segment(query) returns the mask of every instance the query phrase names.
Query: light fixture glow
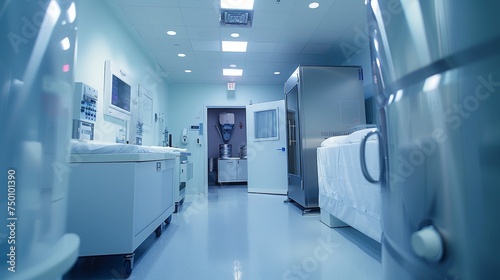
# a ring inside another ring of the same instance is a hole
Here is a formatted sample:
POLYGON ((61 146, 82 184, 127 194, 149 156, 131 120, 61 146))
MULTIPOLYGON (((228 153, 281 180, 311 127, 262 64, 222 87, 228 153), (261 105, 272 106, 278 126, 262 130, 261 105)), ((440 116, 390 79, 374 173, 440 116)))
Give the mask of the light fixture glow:
POLYGON ((188 73, 192 73, 192 70, 187 69, 183 72, 188 73))
POLYGON ((237 67, 237 65, 235 64, 230 64, 229 66, 233 68, 237 67))
POLYGON ((320 4, 316 2, 313 2, 309 4, 309 8, 314 9, 318 8, 320 4))
POLYGON ((243 72, 243 69, 230 69, 224 68, 223 71, 223 75, 226 76, 242 76, 243 72))
POLYGON ((168 32, 167 30, 167 35, 172 36, 173 36, 177 34, 176 31, 170 30, 168 32))
POLYGON ((279 71, 275 71, 274 73, 275 75, 279 75, 281 73, 279 71))
POLYGON ((399 89, 396 93, 394 100, 394 102, 398 102, 400 99, 401 101, 401 99, 403 95, 403 90, 401 89, 399 89))
POLYGON ((61 47, 63 50, 67 50, 70 49, 71 45, 70 41, 68 37, 66 37, 60 41, 61 47))
POLYGON ((73 23, 76 18, 76 12, 75 3, 73 2, 70 6, 66 12, 66 15, 69 23, 73 23))
POLYGON ((222 41, 222 51, 227 52, 246 52, 247 50, 247 46, 248 42, 244 41, 222 41))
POLYGON ((254 2, 254 0, 221 0, 220 3, 222 9, 234 9, 249 10, 253 10, 254 2))
POLYGON ((236 38, 237 38, 241 35, 238 33, 233 33, 232 32, 231 37, 236 38))
POLYGON ((440 74, 436 74, 426 79, 423 87, 423 91, 428 92, 428 91, 432 91, 438 88, 439 85, 441 80, 441 76, 440 74))
POLYGON ((178 57, 186 57, 186 54, 182 53, 180 53, 179 52, 178 57))

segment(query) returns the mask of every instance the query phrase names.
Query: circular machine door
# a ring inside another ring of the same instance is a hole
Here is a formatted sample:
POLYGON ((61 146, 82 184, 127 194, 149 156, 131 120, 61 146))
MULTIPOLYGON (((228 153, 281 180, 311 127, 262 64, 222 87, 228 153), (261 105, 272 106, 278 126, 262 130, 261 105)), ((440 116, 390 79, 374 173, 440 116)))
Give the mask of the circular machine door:
POLYGON ((407 1, 379 0, 368 2, 368 21, 376 97, 379 109, 382 152, 386 171, 382 179, 382 262, 384 279, 486 279, 497 273, 500 261, 496 255, 500 248, 496 235, 500 230, 500 221, 497 217, 500 207, 500 131, 498 125, 500 111, 500 23, 494 19, 500 7, 500 2, 480 3, 476 1, 407 1))

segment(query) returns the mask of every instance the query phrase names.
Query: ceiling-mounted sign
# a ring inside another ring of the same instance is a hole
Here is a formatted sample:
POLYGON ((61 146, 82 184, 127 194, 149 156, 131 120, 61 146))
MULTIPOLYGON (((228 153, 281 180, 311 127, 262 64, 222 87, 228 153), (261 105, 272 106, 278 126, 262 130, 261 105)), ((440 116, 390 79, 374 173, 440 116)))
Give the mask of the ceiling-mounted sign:
POLYGON ((231 82, 227 84, 227 89, 231 91, 235 90, 235 83, 233 82, 231 82))

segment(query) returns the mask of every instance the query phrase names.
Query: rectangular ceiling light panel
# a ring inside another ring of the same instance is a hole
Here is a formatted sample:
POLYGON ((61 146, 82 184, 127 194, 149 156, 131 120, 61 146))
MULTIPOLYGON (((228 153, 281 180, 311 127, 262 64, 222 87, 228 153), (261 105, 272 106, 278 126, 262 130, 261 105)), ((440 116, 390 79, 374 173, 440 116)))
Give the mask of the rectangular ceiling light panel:
POLYGON ((227 52, 246 52, 247 50, 247 46, 248 42, 244 41, 222 41, 222 51, 227 52))
POLYGON ((223 75, 226 76, 242 76, 243 72, 243 69, 236 69, 233 68, 229 69, 223 69, 223 75))
POLYGON ((232 9, 249 10, 253 10, 254 2, 254 0, 221 0, 220 3, 222 9, 232 9))

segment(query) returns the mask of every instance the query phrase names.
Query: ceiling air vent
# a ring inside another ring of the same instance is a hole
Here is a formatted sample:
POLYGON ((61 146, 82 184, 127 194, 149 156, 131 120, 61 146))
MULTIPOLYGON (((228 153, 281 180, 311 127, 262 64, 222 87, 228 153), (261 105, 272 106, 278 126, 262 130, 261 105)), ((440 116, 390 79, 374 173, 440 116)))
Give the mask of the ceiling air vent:
POLYGON ((253 16, 253 11, 249 10, 228 10, 222 9, 221 12, 220 23, 221 21, 221 26, 233 26, 250 27, 252 26, 253 16))

